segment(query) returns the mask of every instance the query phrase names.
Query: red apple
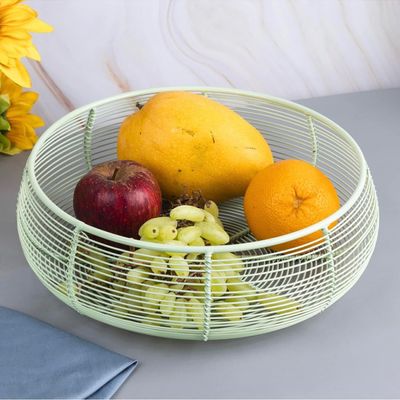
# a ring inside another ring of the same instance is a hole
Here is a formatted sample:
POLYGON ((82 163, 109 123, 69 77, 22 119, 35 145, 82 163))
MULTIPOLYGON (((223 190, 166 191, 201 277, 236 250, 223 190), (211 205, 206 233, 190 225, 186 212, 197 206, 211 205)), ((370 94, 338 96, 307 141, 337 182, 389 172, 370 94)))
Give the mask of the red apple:
POLYGON ((73 205, 76 217, 83 222, 106 231, 124 236, 137 238, 140 226, 147 220, 160 215, 162 201, 160 188, 155 178, 151 172, 141 165, 132 161, 119 160, 101 163, 95 166, 84 176, 79 180, 74 192, 73 205))

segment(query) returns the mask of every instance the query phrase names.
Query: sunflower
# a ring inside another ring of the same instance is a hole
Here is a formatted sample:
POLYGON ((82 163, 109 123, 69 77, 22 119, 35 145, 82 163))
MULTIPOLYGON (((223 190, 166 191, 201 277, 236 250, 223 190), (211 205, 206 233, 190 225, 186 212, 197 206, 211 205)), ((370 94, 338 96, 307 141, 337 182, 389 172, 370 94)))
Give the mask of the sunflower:
POLYGON ((35 129, 44 125, 44 121, 39 117, 30 113, 32 107, 38 98, 38 93, 23 91, 22 88, 4 75, 0 73, 0 153, 12 155, 16 154, 22 151, 31 149, 37 140, 35 129))
POLYGON ((40 61, 40 56, 36 48, 32 43, 32 38, 29 32, 48 32, 52 31, 52 27, 37 18, 37 12, 24 4, 20 4, 22 0, 0 0, 0 72, 2 72, 19 85, 25 87, 31 87, 31 82, 28 72, 20 61, 21 57, 28 57, 35 60, 40 61))

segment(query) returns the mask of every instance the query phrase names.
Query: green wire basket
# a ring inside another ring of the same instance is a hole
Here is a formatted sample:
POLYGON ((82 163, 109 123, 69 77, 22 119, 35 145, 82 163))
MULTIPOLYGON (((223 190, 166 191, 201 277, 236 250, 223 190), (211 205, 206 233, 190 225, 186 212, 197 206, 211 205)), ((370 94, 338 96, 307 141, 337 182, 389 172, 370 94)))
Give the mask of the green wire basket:
POLYGON ((198 340, 228 339, 260 334, 290 326, 318 314, 337 300, 354 285, 366 267, 374 248, 378 233, 379 213, 376 194, 371 176, 361 150, 349 134, 329 119, 312 110, 289 101, 255 93, 228 89, 196 87, 173 87, 127 93, 82 107, 70 113, 51 126, 40 138, 30 156, 24 171, 17 206, 18 231, 24 253, 32 269, 44 285, 57 297, 80 313, 105 323, 136 332, 163 337, 198 340), (266 137, 276 160, 294 158, 310 161, 330 177, 337 190, 342 206, 336 213, 318 223, 296 232, 266 240, 256 241, 247 228, 240 197, 220 205, 220 217, 232 240, 228 245, 199 247, 163 245, 135 240, 106 232, 85 224, 74 217, 72 202, 75 184, 93 165, 116 158, 116 141, 121 121, 136 110, 136 103, 144 104, 156 92, 182 90, 201 94, 224 104, 240 114, 266 137), (165 271, 155 272, 149 269, 150 262, 165 265, 171 253, 183 253, 190 272, 186 279, 166 278, 165 271), (269 250, 270 246, 290 241, 317 231, 323 232, 322 238, 308 245, 307 252, 299 248, 280 253, 269 250), (339 221, 333 228, 329 228, 334 221, 339 221))

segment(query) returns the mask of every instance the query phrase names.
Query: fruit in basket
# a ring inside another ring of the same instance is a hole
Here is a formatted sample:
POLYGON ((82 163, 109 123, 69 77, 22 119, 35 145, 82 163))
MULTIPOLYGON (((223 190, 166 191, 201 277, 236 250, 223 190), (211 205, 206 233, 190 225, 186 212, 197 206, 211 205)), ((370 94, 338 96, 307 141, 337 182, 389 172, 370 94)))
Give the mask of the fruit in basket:
POLYGON ((213 308, 215 312, 216 313, 221 317, 226 320, 233 322, 238 322, 242 319, 243 315, 243 314, 240 308, 235 305, 234 303, 226 301, 218 301, 214 304, 213 308))
POLYGON ((300 304, 296 301, 286 296, 279 295, 271 293, 263 293, 258 295, 258 300, 262 306, 268 310, 277 314, 281 314, 292 313, 296 311, 301 308, 300 304))
POLYGON ((149 170, 136 162, 116 160, 99 164, 93 167, 87 174, 83 176, 75 187, 73 205, 76 217, 80 220, 95 227, 120 235, 130 237, 138 237, 138 231, 141 225, 149 219, 159 215, 161 210, 161 191, 155 178, 149 170))
POLYGON ((117 150, 119 159, 138 161, 153 172, 160 184, 163 194, 168 198, 173 198, 194 190, 200 190, 204 196, 218 202, 243 195, 250 181, 255 174, 274 161, 268 144, 258 130, 251 125, 238 114, 227 107, 202 95, 185 92, 164 92, 154 96, 137 112, 125 119, 119 131, 117 150))
MULTIPOLYGON (((252 180, 246 191, 244 202, 244 210, 249 227, 254 236, 259 240, 275 237, 294 232, 307 227, 320 221, 337 211, 341 205, 334 186, 327 176, 314 166, 302 160, 285 160, 273 164, 258 173, 252 180)), ((321 230, 311 234, 289 242, 273 246, 272 249, 278 251, 287 250, 299 246, 304 246, 301 250, 307 249, 307 244, 323 237, 321 230)), ((334 227, 336 221, 329 226, 334 227)))
MULTIPOLYGON (((285 296, 260 291, 244 280, 242 274, 245 269, 245 264, 239 255, 229 252, 213 253, 208 287, 206 275, 204 253, 180 253, 173 250, 162 251, 140 248, 134 251, 122 253, 116 261, 116 271, 121 274, 125 274, 126 282, 120 286, 121 297, 113 303, 113 309, 126 318, 135 317, 146 324, 169 327, 177 329, 186 328, 203 330, 205 321, 205 301, 207 289, 211 295, 210 310, 211 323, 217 320, 219 325, 221 320, 227 323, 236 323, 241 321, 249 311, 262 307, 269 312, 280 314, 296 312, 300 307, 299 303, 285 296)), ((218 218, 219 214, 218 206, 214 203, 204 202, 203 209, 186 204, 181 204, 171 209, 168 216, 156 217, 145 222, 139 230, 141 241, 146 241, 179 245, 187 245, 206 246, 210 244, 216 245, 221 231, 229 238, 223 227, 215 223, 212 218, 218 218), (161 233, 165 227, 175 230, 172 239, 165 239, 161 233), (211 227, 218 233, 215 237, 210 232, 211 227), (208 228, 203 231, 205 224, 208 228)))
POLYGON ((160 301, 160 311, 162 315, 167 317, 171 315, 175 307, 176 298, 176 294, 172 291, 171 293, 171 291, 164 295, 164 296, 160 301))
MULTIPOLYGON (((225 231, 223 227, 215 222, 207 222, 207 219, 214 218, 211 214, 204 209, 188 205, 181 205, 171 209, 169 218, 165 216, 150 219, 143 224, 139 230, 139 234, 142 240, 157 241, 161 243, 165 243, 179 245, 203 245, 205 239, 209 245, 221 245, 229 242, 229 236, 225 231), (163 232, 169 233, 169 235, 164 234, 163 232), (180 224, 184 226, 179 227, 180 224)), ((169 256, 182 255, 174 252, 167 252, 169 256)))

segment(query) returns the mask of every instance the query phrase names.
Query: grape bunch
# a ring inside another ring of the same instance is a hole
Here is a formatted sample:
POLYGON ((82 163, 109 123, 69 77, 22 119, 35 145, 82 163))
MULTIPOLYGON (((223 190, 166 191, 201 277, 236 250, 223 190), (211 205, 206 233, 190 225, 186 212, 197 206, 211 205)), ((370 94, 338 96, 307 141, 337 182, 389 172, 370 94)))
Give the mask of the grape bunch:
MULTIPOLYGON (((210 279, 206 287, 205 252, 182 253, 173 251, 164 252, 142 248, 116 255, 107 254, 88 244, 77 248, 76 261, 78 268, 77 279, 71 288, 76 297, 86 300, 94 296, 103 305, 103 297, 110 299, 113 314, 123 318, 128 318, 148 324, 178 328, 193 328, 204 329, 205 313, 205 300, 208 291, 211 298, 211 321, 227 321, 231 323, 240 322, 248 310, 263 307, 269 312, 280 314, 296 311, 300 306, 297 302, 285 296, 259 291, 249 283, 242 279, 244 264, 241 257, 229 252, 212 253, 210 279)), ((228 243, 230 239, 221 222, 217 205, 211 201, 207 201, 203 208, 185 204, 173 208, 168 215, 147 220, 139 229, 140 241, 188 246, 197 246, 222 245, 228 243)), ((66 281, 59 283, 58 291, 65 296, 70 295, 66 281)))
MULTIPOLYGON (((173 251, 160 251, 140 248, 130 253, 123 253, 116 262, 117 270, 126 270, 126 285, 123 296, 113 303, 113 310, 122 314, 131 313, 141 315, 141 321, 151 324, 176 328, 191 327, 204 328, 204 305, 206 289, 205 283, 206 279, 204 253, 181 253, 173 251)), ((239 322, 252 304, 258 304, 275 313, 292 312, 299 308, 299 304, 287 297, 273 294, 260 293, 250 284, 242 280, 244 265, 240 257, 231 252, 212 253, 212 267, 210 275, 211 318, 234 322, 239 322)), ((168 216, 156 217, 145 222, 139 230, 140 240, 158 243, 188 246, 222 245, 228 243, 230 239, 221 222, 217 205, 208 200, 203 208, 187 205, 181 205, 172 209, 168 216)))

